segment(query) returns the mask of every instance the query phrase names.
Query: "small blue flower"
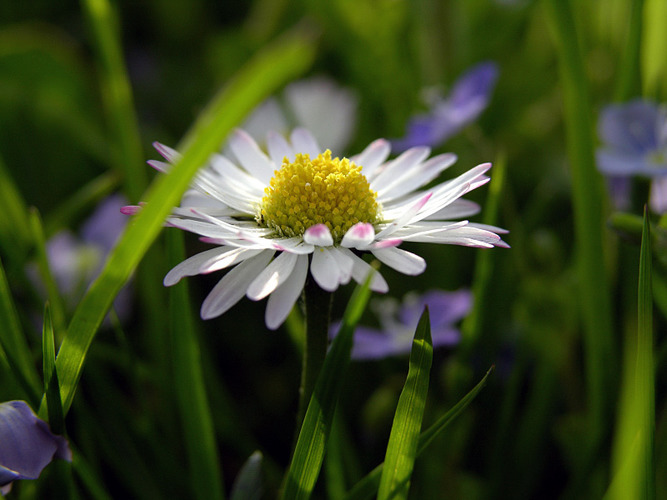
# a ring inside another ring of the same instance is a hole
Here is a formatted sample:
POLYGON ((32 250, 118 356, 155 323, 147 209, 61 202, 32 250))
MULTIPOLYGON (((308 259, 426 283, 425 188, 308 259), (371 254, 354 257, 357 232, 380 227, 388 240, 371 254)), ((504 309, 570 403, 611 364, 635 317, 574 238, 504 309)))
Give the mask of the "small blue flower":
POLYGON ((428 113, 415 116, 409 122, 406 135, 400 139, 392 140, 392 149, 396 152, 404 151, 412 147, 424 145, 431 147, 437 147, 477 118, 487 106, 498 76, 498 66, 492 62, 484 62, 473 67, 461 77, 454 85, 448 98, 436 98, 428 113))
POLYGON ((658 213, 664 213, 667 209, 667 107, 645 100, 638 99, 624 104, 606 106, 601 113, 598 125, 598 131, 603 144, 596 152, 597 163, 600 171, 608 176, 611 195, 617 209, 624 210, 629 209, 630 176, 642 176, 652 178, 650 198, 651 209, 658 213))
MULTIPOLYGON (((380 321, 381 329, 357 327, 354 334, 354 342, 351 359, 360 360, 371 360, 406 354, 410 352, 417 325, 425 306, 429 307, 432 340, 434 348, 455 345, 460 341, 460 333, 453 325, 468 314, 472 306, 472 294, 467 290, 449 292, 434 290, 421 295, 409 294, 405 297, 402 304, 391 298, 375 301, 373 305, 380 321)), ((336 334, 339 328, 339 324, 332 326, 332 334, 336 334)))
POLYGON ((25 479, 36 479, 44 468, 55 458, 71 461, 72 457, 67 442, 63 437, 52 434, 45 422, 37 417, 28 405, 23 401, 8 401, 0 404, 0 491, 3 495, 8 492, 14 480, 25 479))
POLYGON ((600 116, 598 131, 603 144, 596 154, 598 167, 605 175, 625 177, 638 175, 652 177, 667 175, 667 109, 652 102, 638 99, 625 104, 611 105, 604 108, 600 116))

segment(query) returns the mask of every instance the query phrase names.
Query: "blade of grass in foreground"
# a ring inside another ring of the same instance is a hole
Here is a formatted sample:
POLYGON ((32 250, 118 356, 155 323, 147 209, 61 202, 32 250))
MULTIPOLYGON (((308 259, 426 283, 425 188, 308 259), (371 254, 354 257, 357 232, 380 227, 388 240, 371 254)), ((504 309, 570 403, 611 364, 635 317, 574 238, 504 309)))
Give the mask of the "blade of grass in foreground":
POLYGON ((57 366, 60 379, 63 408, 65 412, 70 408, 81 373, 86 355, 95 334, 115 296, 134 270, 160 231, 165 219, 187 188, 196 172, 212 153, 219 148, 223 140, 231 130, 257 103, 279 87, 305 70, 314 58, 314 41, 300 33, 294 33, 288 37, 278 41, 254 57, 212 101, 199 117, 192 132, 187 136, 182 157, 173 167, 168 175, 158 177, 147 193, 145 206, 124 232, 118 244, 111 253, 104 268, 78 306, 62 344, 57 359, 57 366))
POLYGON ((586 452, 582 454, 582 463, 586 463, 599 445, 602 437, 609 430, 614 378, 615 357, 611 319, 611 303, 606 272, 603 241, 602 196, 601 175, 596 171, 594 153, 593 128, 588 97, 588 83, 578 42, 580 38, 574 20, 570 0, 547 0, 545 4, 559 59, 560 77, 563 94, 567 144, 572 182, 578 284, 583 322, 583 339, 589 419, 587 428, 588 446, 586 452))
MULTIPOLYGON (((182 281, 170 289, 170 307, 171 355, 173 366, 174 390, 178 405, 188 461, 187 469, 193 498, 201 500, 216 500, 224 497, 220 466, 212 417, 207 399, 198 340, 192 319, 192 313, 187 283, 182 281)), ((185 259, 185 255, 182 232, 173 230, 168 232, 168 251, 170 263, 175 265, 185 259)))
POLYGON ((56 434, 62 435, 64 432, 64 423, 57 372, 55 366, 55 341, 51 314, 48 301, 44 310, 44 318, 42 340, 43 373, 44 381, 44 392, 46 397, 48 412, 48 420, 51 430, 56 434))
MULTIPOLYGON (((451 409, 420 435, 417 456, 419 456, 436 438, 440 436, 447 427, 458 415, 462 413, 478 394, 485 385, 494 368, 493 365, 487 372, 481 381, 463 398, 451 409)), ((384 463, 378 466, 355 485, 345 497, 345 500, 362 500, 370 498, 377 492, 384 466, 384 463)))
POLYGON ((619 430, 614 444, 614 478, 605 498, 610 500, 634 498, 648 500, 654 499, 656 494, 654 438, 655 430, 655 391, 653 345, 651 267, 651 251, 650 228, 645 208, 639 269, 638 304, 638 328, 636 338, 629 336, 626 340, 626 350, 620 414, 619 430))
POLYGON ((411 477, 418 448, 419 440, 429 383, 429 378, 433 354, 428 307, 426 307, 417 326, 410 356, 408 375, 397 406, 386 452, 384 464, 378 492, 378 499, 383 500, 393 498, 407 498, 411 477))
POLYGON ((320 471, 338 397, 341 390, 345 369, 349 363, 353 340, 354 329, 365 308, 370 296, 370 282, 374 271, 372 271, 363 285, 356 288, 347 306, 339 332, 332 343, 317 381, 304 418, 290 466, 286 476, 285 487, 281 497, 286 500, 306 499, 310 497, 320 471))
POLYGON ((0 325, 2 325, 2 332, 0 336, 0 344, 6 356, 9 365, 17 381, 25 393, 33 409, 39 403, 41 392, 41 385, 39 377, 33 363, 31 351, 20 325, 19 319, 14 304, 1 260, 0 263, 0 325))

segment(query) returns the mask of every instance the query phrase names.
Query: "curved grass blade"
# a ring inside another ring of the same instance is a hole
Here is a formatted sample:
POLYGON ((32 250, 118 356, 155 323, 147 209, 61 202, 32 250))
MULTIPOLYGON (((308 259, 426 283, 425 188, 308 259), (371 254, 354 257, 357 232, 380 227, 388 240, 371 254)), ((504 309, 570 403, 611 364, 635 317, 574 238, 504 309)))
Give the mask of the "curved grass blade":
POLYGON ((47 403, 49 425, 52 431, 56 434, 62 435, 64 432, 64 422, 59 384, 55 364, 55 341, 52 320, 49 304, 47 301, 44 311, 44 317, 42 337, 42 353, 44 385, 44 391, 47 403))
POLYGON ((408 375, 397 406, 386 452, 385 460, 378 493, 378 499, 382 500, 394 498, 407 498, 415 458, 418 451, 419 436, 422 423, 429 383, 429 378, 433 354, 428 306, 426 307, 417 326, 410 356, 408 375))
POLYGON ((656 498, 655 452, 654 448, 655 422, 655 367, 653 351, 653 322, 651 274, 652 265, 650 227, 645 208, 639 268, 638 301, 638 328, 636 338, 629 335, 626 339, 626 353, 624 361, 624 371, 618 431, 614 444, 614 478, 605 498, 611 500, 633 498, 650 500, 656 498))
MULTIPOLYGON (((174 390, 180 412, 188 461, 188 470, 193 499, 203 500, 207 499, 216 500, 224 497, 221 473, 212 416, 207 398, 198 339, 193 323, 187 283, 183 279, 180 283, 170 288, 170 320, 171 342, 174 382, 174 390)), ((171 264, 175 265, 185 259, 185 255, 182 231, 168 231, 168 251, 171 264)))
POLYGON ((364 285, 356 288, 347 306, 339 332, 332 343, 317 381, 307 409, 289 469, 287 473, 285 487, 281 497, 286 500, 306 499, 310 497, 320 471, 335 410, 337 400, 341 390, 345 369, 349 363, 355 327, 365 309, 371 293, 369 284, 374 270, 367 278, 364 285))
POLYGON ((7 361, 17 381, 25 392, 31 406, 35 407, 39 402, 41 394, 41 382, 34 365, 30 348, 23 333, 13 301, 3 266, 0 259, 0 325, 2 325, 2 332, 0 336, 0 345, 6 356, 7 361))
MULTIPOLYGON (((438 437, 459 414, 461 414, 474 399, 486 384, 488 378, 494 369, 493 365, 487 372, 481 381, 464 397, 451 409, 441 417, 425 431, 420 435, 417 456, 418 456, 438 437)), ((362 500, 370 498, 377 492, 384 466, 383 462, 357 483, 345 497, 345 500, 362 500)))
POLYGON ((146 169, 142 168, 143 158, 138 122, 134 109, 131 87, 123 59, 117 15, 108 0, 83 0, 82 6, 94 37, 97 60, 99 64, 101 93, 111 133, 115 140, 118 152, 113 162, 119 172, 123 173, 126 192, 133 204, 138 202, 147 182, 148 177, 146 169))
MULTIPOLYGON (((585 362, 587 396, 589 408, 586 449, 582 454, 582 463, 586 463, 595 453, 611 424, 609 416, 612 412, 612 397, 615 378, 616 355, 612 325, 611 301, 604 257, 606 253, 603 239, 602 208, 602 179, 595 166, 592 114, 588 96, 589 87, 579 43, 580 39, 572 10, 572 2, 568 0, 549 0, 544 3, 559 58, 560 76, 563 94, 566 140, 572 180, 572 197, 574 213, 575 237, 579 291, 583 324, 583 342, 585 362)), ((589 475, 581 467, 580 475, 589 475)))
POLYGON ((306 69, 314 57, 313 41, 300 33, 295 33, 262 51, 246 65, 220 94, 216 96, 200 116, 193 129, 186 138, 182 158, 173 167, 168 175, 158 177, 147 192, 146 205, 124 232, 119 242, 110 255, 102 272, 79 304, 62 343, 57 359, 57 367, 60 379, 63 408, 66 413, 71 405, 87 353, 95 334, 114 298, 125 283, 161 230, 164 221, 174 205, 175 206, 198 169, 219 146, 230 131, 258 102, 280 86, 306 69))

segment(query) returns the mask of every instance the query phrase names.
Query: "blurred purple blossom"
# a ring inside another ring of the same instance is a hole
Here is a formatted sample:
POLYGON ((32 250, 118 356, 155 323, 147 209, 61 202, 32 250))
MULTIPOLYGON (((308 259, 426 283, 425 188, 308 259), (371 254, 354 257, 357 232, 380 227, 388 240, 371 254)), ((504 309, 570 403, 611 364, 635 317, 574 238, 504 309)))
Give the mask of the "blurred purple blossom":
MULTIPOLYGON (((465 317, 471 309, 473 300, 471 292, 467 290, 449 292, 434 290, 421 295, 408 293, 401 304, 394 298, 379 299, 373 303, 373 308, 378 316, 381 328, 357 327, 354 334, 354 342, 351 359, 360 360, 371 360, 410 353, 416 328, 425 306, 429 307, 432 340, 434 348, 455 345, 460 341, 460 333, 454 324, 465 317)), ((332 326, 332 336, 338 333, 339 323, 332 326)))
MULTIPOLYGON (((88 286, 100 272, 107 256, 117 241, 127 222, 127 218, 119 210, 128 202, 121 194, 114 194, 101 201, 92 214, 82 225, 78 236, 67 230, 55 234, 47 243, 47 255, 53 276, 60 291, 69 306, 75 306, 88 286)), ((126 286, 117 297, 113 306, 121 318, 128 315, 131 298, 129 290, 126 286)))
POLYGON ((406 136, 391 141, 393 151, 400 152, 416 146, 425 145, 431 147, 438 147, 478 117, 488 104, 498 76, 498 66, 493 62, 483 62, 470 69, 454 83, 448 98, 437 97, 432 101, 429 113, 417 115, 408 123, 406 136))
POLYGON ((603 145, 595 152, 599 171, 608 176, 612 198, 618 209, 627 209, 629 205, 630 177, 635 176, 649 177, 653 179, 651 191, 651 209, 662 214, 667 207, 665 201, 665 183, 664 179, 667 174, 667 107, 645 100, 637 99, 627 103, 611 105, 603 109, 599 118, 598 132, 603 145))
POLYGON ((8 401, 0 404, 0 493, 5 494, 10 490, 12 481, 22 479, 36 479, 44 468, 55 458, 71 461, 72 457, 66 440, 61 436, 54 435, 49 429, 47 423, 37 417, 30 407, 23 401, 8 401))

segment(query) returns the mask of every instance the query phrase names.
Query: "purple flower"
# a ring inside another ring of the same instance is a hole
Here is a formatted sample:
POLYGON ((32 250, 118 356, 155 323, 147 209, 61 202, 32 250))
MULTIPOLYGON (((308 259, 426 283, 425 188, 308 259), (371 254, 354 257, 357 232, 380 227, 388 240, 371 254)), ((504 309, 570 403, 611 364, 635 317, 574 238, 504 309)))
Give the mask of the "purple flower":
POLYGON ((665 212, 664 178, 667 174, 667 109, 652 102, 638 99, 624 104, 607 106, 601 113, 598 125, 599 135, 603 143, 596 153, 598 169, 609 178, 612 197, 618 209, 627 209, 629 204, 629 192, 630 188, 629 177, 636 176, 653 177, 651 192, 651 206, 654 211, 661 213, 665 212))
MULTIPOLYGON (((373 306, 378 316, 381 326, 381 330, 358 326, 355 331, 352 359, 361 360, 371 360, 410 353, 415 330, 425 306, 429 307, 432 340, 434 348, 458 344, 460 332, 452 325, 469 314, 472 304, 472 294, 467 290, 452 292, 433 290, 422 295, 408 294, 400 305, 395 299, 388 298, 374 302, 373 306)), ((334 335, 338 332, 339 323, 331 328, 334 335)))
POLYGON ((72 457, 66 440, 61 436, 54 435, 49 429, 47 423, 37 417, 28 405, 23 401, 11 401, 0 404, 0 493, 5 494, 10 490, 12 481, 22 479, 36 479, 44 468, 55 458, 71 461, 72 457))
POLYGON ((625 104, 607 106, 601 113, 599 123, 599 135, 603 143, 596 153, 598 166, 601 172, 608 175, 624 177, 638 175, 651 177, 667 175, 667 109, 649 101, 635 100, 625 104))
MULTIPOLYGON (((101 201, 92 214, 82 225, 79 237, 66 229, 54 235, 47 243, 47 255, 50 267, 57 285, 69 308, 75 307, 88 286, 100 272, 106 258, 122 232, 128 220, 119 210, 128 202, 122 195, 116 194, 108 197, 101 201)), ((115 299, 114 307, 120 318, 128 317, 131 303, 130 288, 124 287, 115 299)))
POLYGON ((437 147, 477 118, 487 106, 498 75, 498 66, 492 62, 484 62, 475 66, 462 76, 454 85, 448 98, 436 98, 428 113, 415 116, 409 122, 406 135, 400 139, 392 140, 392 149, 397 152, 403 151, 412 147, 424 145, 431 147, 437 147))

